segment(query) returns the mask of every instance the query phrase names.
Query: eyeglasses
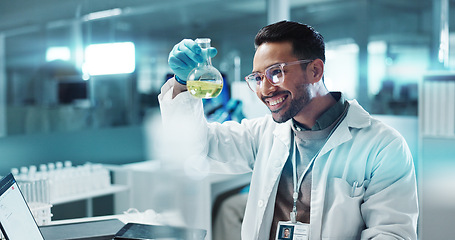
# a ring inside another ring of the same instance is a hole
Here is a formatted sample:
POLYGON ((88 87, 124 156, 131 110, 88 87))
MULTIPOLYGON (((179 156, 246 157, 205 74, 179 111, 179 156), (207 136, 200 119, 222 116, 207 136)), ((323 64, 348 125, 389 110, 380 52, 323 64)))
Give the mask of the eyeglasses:
POLYGON ((284 81, 285 74, 284 67, 299 64, 304 64, 312 62, 314 60, 297 60, 299 61, 295 61, 286 63, 281 63, 275 64, 265 69, 265 72, 263 73, 256 72, 252 73, 245 77, 245 79, 250 89, 254 92, 256 92, 262 87, 263 83, 263 77, 265 76, 268 81, 274 86, 276 86, 280 84, 284 81))

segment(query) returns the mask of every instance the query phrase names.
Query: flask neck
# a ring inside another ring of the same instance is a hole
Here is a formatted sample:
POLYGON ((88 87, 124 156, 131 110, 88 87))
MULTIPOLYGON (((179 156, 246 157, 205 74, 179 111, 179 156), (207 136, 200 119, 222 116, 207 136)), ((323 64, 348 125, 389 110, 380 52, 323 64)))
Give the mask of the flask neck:
POLYGON ((211 59, 211 58, 208 53, 208 48, 202 48, 202 50, 201 54, 204 60, 203 62, 199 63, 198 62, 198 66, 212 66, 211 59))
POLYGON ((212 65, 211 60, 211 58, 208 53, 208 50, 211 46, 211 40, 208 38, 199 38, 195 40, 197 44, 198 44, 202 51, 201 54, 204 60, 203 62, 198 64, 198 66, 210 66, 212 65))

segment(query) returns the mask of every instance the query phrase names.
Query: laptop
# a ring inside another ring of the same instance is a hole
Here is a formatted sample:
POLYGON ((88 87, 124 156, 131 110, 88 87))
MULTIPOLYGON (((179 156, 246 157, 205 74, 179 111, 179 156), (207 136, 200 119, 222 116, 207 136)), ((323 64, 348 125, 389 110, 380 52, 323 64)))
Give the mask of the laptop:
POLYGON ((40 231, 36 222, 20 190, 16 181, 11 173, 0 181, 0 228, 3 235, 7 240, 11 239, 14 240, 24 239, 31 240, 44 240, 44 238, 40 231))

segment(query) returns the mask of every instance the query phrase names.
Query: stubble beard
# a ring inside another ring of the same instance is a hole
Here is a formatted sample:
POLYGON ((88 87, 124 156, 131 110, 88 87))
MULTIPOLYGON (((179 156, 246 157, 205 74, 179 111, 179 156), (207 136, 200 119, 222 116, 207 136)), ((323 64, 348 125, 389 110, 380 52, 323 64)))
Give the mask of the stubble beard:
POLYGON ((283 111, 283 109, 279 109, 276 111, 271 111, 273 120, 277 123, 283 123, 289 120, 294 117, 300 112, 301 112, 304 107, 307 106, 310 101, 311 97, 311 95, 310 91, 308 87, 309 84, 302 84, 297 90, 297 92, 301 92, 302 93, 299 98, 292 99, 289 105, 289 109, 284 112, 281 114, 278 112, 283 111))

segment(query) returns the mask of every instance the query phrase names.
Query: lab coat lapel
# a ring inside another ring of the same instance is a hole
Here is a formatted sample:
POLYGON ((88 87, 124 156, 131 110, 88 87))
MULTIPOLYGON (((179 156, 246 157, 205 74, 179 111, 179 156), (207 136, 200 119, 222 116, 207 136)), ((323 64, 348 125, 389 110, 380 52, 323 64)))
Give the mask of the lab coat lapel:
POLYGON ((351 136, 350 128, 363 128, 369 126, 371 123, 370 119, 370 115, 358 104, 356 100, 352 100, 354 101, 349 101, 349 107, 348 112, 346 116, 342 121, 339 126, 335 129, 332 135, 324 146, 319 154, 320 157, 334 148, 352 139, 352 134, 351 136))
POLYGON ((277 124, 277 125, 274 131, 274 136, 287 146, 290 150, 291 142, 291 136, 292 132, 291 129, 292 119, 286 122, 281 124, 277 124))
POLYGON ((281 174, 281 170, 282 170, 289 156, 291 145, 291 136, 292 132, 291 127, 291 121, 288 121, 282 124, 278 124, 274 131, 274 142, 272 146, 271 154, 269 158, 269 170, 272 174, 269 176, 273 176, 270 180, 271 187, 278 181, 281 174))
POLYGON ((273 214, 273 207, 275 203, 275 199, 279 180, 283 168, 289 156, 289 152, 291 144, 291 121, 281 124, 277 124, 275 129, 273 133, 274 137, 272 148, 270 152, 266 166, 265 172, 268 172, 263 176, 268 176, 264 180, 264 186, 267 190, 261 198, 267 200, 266 205, 257 215, 258 216, 257 221, 260 222, 260 228, 259 232, 263 232, 264 234, 268 234, 272 222, 273 214))
POLYGON ((274 141, 270 153, 267 171, 270 173, 266 175, 273 177, 268 179, 269 186, 273 186, 277 183, 279 178, 281 174, 281 171, 289 156, 290 149, 291 145, 291 133, 292 135, 291 126, 291 121, 288 121, 282 124, 277 124, 277 125, 274 131, 274 141))

